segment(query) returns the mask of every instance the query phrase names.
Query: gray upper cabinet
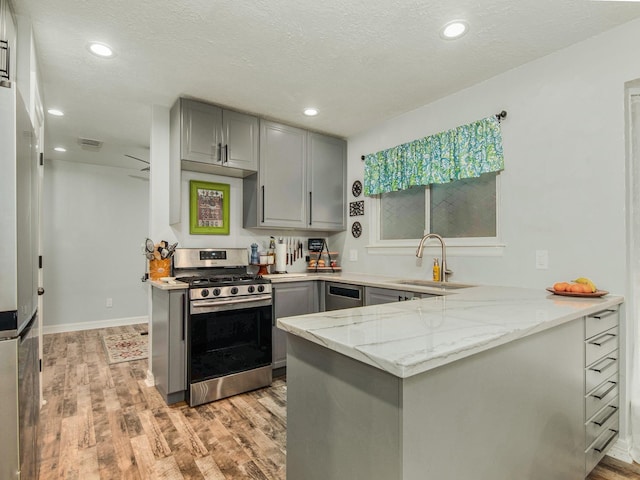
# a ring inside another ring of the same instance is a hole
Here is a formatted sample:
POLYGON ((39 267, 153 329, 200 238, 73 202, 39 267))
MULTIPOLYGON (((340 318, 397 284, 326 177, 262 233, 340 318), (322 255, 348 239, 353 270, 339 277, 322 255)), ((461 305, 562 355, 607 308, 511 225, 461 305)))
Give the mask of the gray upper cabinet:
POLYGON ((308 202, 308 228, 316 230, 344 230, 346 226, 346 210, 345 206, 346 184, 346 142, 341 139, 315 133, 308 133, 308 167, 307 172, 308 202))
POLYGON ((265 120, 260 120, 260 150, 259 173, 244 179, 243 192, 244 228, 280 228, 331 231, 344 230, 346 224, 345 201, 346 157, 346 144, 344 140, 265 120))
POLYGON ((217 106, 194 100, 180 98, 171 109, 170 118, 170 181, 169 192, 170 202, 169 221, 171 225, 181 221, 180 197, 181 193, 181 169, 239 178, 254 174, 258 168, 259 122, 257 117, 221 108, 217 106))
POLYGON ((301 129, 284 125, 269 121, 261 121, 260 136, 260 153, 259 172, 258 176, 260 180, 258 203, 260 207, 259 226, 268 227, 283 227, 303 229, 306 225, 305 181, 307 165, 305 161, 307 145, 307 132, 301 129))
POLYGON ((217 106, 189 99, 179 99, 173 107, 177 112, 172 112, 172 130, 177 127, 180 131, 180 141, 179 153, 183 169, 236 177, 243 177, 258 171, 258 147, 259 123, 257 117, 221 108, 217 106))

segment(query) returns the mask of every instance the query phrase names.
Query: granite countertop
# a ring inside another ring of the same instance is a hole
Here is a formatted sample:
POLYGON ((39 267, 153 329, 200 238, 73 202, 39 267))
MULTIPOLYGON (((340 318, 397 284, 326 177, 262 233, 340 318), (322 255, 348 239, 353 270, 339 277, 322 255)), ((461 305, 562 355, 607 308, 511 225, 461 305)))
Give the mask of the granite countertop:
POLYGON ((402 378, 406 378, 443 365, 608 308, 615 308, 625 300, 617 295, 584 298, 557 296, 544 290, 509 287, 478 286, 448 292, 444 295, 424 299, 312 314, 278 319, 277 326, 285 331, 402 378))

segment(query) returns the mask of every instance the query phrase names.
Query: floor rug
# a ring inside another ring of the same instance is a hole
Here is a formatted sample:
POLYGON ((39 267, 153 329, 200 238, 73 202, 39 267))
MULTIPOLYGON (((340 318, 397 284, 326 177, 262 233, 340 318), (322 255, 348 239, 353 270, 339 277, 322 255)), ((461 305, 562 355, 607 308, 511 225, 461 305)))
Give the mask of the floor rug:
POLYGON ((144 359, 148 357, 148 335, 140 335, 140 333, 128 333, 124 334, 118 334, 106 335, 101 338, 106 351, 108 363, 111 364, 136 360, 144 359))

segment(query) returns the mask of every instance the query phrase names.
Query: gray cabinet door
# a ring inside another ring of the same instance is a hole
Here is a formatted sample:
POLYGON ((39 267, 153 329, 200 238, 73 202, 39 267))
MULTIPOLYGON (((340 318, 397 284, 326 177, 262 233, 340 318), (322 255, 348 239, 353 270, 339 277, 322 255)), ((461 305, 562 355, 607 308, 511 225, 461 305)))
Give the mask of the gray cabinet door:
POLYGON ((403 301, 406 292, 397 290, 377 288, 375 287, 365 287, 365 305, 375 305, 403 301))
POLYGON ((308 200, 310 204, 307 209, 308 219, 308 228, 316 230, 344 230, 346 226, 345 190, 346 178, 346 142, 341 139, 315 133, 309 133, 308 140, 308 169, 307 176, 308 200))
POLYGON ((260 121, 260 157, 258 203, 258 225, 265 227, 306 228, 306 190, 305 186, 306 172, 306 162, 307 132, 301 129, 267 121, 260 121))
POLYGON ((163 291, 152 287, 152 371, 157 389, 168 404, 175 403, 184 399, 186 388, 186 356, 184 315, 186 290, 163 291))
MULTIPOLYGON (((307 282, 298 282, 287 284, 273 284, 274 297, 273 299, 274 317, 274 324, 278 318, 319 312, 319 305, 318 284, 314 281, 307 282)), ((279 368, 286 366, 286 333, 278 328, 274 325, 273 330, 273 368, 279 368)))
POLYGON ((425 293, 388 289, 373 287, 365 287, 365 306, 374 305, 419 299, 431 297, 435 295, 425 293))
POLYGON ((222 125, 224 137, 223 146, 223 151, 224 165, 230 167, 253 171, 258 171, 259 123, 257 117, 224 109, 222 117, 222 125))
POLYGON ((204 163, 221 163, 222 133, 222 109, 218 107, 204 103, 186 99, 181 99, 181 159, 204 163))

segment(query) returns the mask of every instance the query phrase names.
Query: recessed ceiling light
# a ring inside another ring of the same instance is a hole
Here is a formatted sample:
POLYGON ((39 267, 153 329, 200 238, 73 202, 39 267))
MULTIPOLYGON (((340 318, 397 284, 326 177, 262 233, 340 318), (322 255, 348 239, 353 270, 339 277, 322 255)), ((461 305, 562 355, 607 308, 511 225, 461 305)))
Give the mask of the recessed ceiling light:
POLYGON ((443 28, 441 32, 442 38, 447 39, 455 39, 460 37, 465 34, 468 28, 468 24, 465 22, 460 20, 456 20, 448 23, 443 28))
POLYGON ((58 109, 48 109, 48 113, 51 115, 60 117, 63 116, 64 116, 64 112, 58 109))
POLYGON ((105 58, 112 57, 114 53, 111 47, 103 43, 97 42, 91 42, 88 47, 91 53, 97 56, 105 58))
POLYGON ((66 148, 62 147, 55 147, 54 150, 58 152, 65 152, 67 151, 66 148))
POLYGON ((310 107, 311 108, 305 108, 303 113, 307 116, 315 116, 318 114, 318 110, 310 107))

